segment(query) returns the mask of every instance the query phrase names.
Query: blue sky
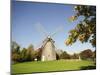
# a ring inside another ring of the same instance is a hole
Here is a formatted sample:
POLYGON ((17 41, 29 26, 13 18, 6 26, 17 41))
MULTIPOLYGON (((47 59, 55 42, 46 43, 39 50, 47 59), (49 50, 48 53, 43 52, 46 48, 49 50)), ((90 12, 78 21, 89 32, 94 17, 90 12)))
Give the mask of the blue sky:
POLYGON ((36 47, 35 48, 40 45, 41 45, 42 41, 45 37, 43 32, 41 31, 40 33, 36 26, 38 24, 42 25, 47 32, 49 33, 53 33, 55 32, 57 28, 61 27, 63 28, 62 31, 58 32, 55 36, 51 37, 55 40, 55 44, 57 48, 65 50, 68 52, 72 53, 74 52, 78 52, 82 50, 90 48, 89 49, 95 50, 96 49, 92 47, 90 43, 83 43, 83 44, 78 41, 71 46, 66 46, 65 43, 64 43, 69 34, 68 35, 69 30, 73 29, 76 25, 82 18, 80 18, 76 21, 72 23, 68 21, 68 18, 73 15, 75 14, 74 9, 73 10, 74 5, 62 4, 56 4, 42 3, 28 2, 12 1, 12 12, 11 16, 12 20, 12 40, 17 42, 21 47, 27 47, 31 44, 32 44, 36 47))

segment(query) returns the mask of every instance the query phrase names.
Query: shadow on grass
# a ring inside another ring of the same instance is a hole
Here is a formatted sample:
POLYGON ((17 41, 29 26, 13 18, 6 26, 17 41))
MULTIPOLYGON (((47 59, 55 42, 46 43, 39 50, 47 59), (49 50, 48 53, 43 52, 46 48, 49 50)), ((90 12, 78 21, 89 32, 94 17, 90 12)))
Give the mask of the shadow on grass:
POLYGON ((96 66, 84 66, 80 67, 80 70, 87 70, 96 69, 96 66))

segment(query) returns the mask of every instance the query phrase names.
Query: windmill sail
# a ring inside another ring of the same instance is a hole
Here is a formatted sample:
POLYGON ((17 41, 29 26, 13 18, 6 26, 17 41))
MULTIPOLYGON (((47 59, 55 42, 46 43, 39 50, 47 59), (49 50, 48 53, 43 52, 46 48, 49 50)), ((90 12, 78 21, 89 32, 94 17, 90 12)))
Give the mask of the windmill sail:
POLYGON ((56 60, 56 52, 55 48, 54 41, 51 37, 52 37, 60 31, 62 30, 62 27, 61 26, 57 28, 55 32, 54 33, 50 35, 50 33, 48 34, 46 30, 44 28, 40 23, 37 23, 36 26, 37 30, 40 32, 44 33, 45 37, 47 37, 43 42, 41 49, 42 49, 41 56, 41 60, 44 61, 56 60))

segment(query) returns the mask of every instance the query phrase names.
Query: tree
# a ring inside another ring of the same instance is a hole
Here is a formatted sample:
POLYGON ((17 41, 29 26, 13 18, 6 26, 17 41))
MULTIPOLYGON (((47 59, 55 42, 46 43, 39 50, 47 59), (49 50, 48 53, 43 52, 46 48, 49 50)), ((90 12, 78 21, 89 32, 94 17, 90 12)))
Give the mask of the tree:
POLYGON ((20 46, 14 41, 12 41, 11 45, 12 55, 11 53, 12 59, 12 61, 17 62, 21 61, 20 60, 20 46))
POLYGON ((96 58, 96 49, 93 53, 93 58, 96 58))
POLYGON ((72 60, 73 59, 79 59, 79 54, 74 53, 74 54, 70 56, 72 60))
POLYGON ((92 59, 93 53, 90 49, 86 49, 88 50, 85 50, 80 53, 81 59, 86 59, 84 60, 88 59, 92 59))
POLYGON ((17 43, 14 41, 12 41, 11 44, 11 48, 13 49, 17 47, 18 45, 19 47, 18 43, 17 43))
POLYGON ((34 47, 31 43, 28 48, 28 50, 29 50, 33 51, 34 49, 34 47))
POLYGON ((26 59, 27 57, 27 61, 31 61, 34 60, 34 54, 35 54, 33 45, 32 44, 28 46, 30 47, 27 48, 26 57, 27 55, 26 59))
POLYGON ((60 58, 60 57, 56 52, 56 59, 59 60, 60 58))
POLYGON ((63 52, 63 50, 61 49, 57 49, 56 52, 56 59, 59 60, 61 55, 63 52))
POLYGON ((20 60, 20 55, 16 53, 12 54, 12 61, 17 62, 21 61, 20 60))
POLYGON ((27 54, 27 49, 25 48, 23 48, 20 55, 21 59, 22 62, 27 61, 27 55, 26 52, 27 54))
POLYGON ((11 47, 12 53, 18 53, 19 55, 20 51, 20 46, 18 45, 19 44, 14 41, 11 42, 11 47))
POLYGON ((96 64, 96 49, 93 53, 92 57, 96 64))
POLYGON ((90 6, 78 5, 74 7, 76 14, 70 18, 68 19, 72 22, 76 20, 80 18, 78 17, 83 17, 83 18, 77 25, 74 29, 70 30, 69 35, 69 36, 66 41, 66 43, 65 41, 66 45, 71 45, 77 41, 78 40, 82 42, 82 43, 90 41, 89 42, 93 45, 91 46, 96 47, 96 7, 94 6, 90 6))
POLYGON ((38 48, 36 54, 37 59, 38 61, 41 60, 42 52, 42 48, 38 48))
POLYGON ((70 55, 66 53, 68 52, 64 51, 60 56, 60 59, 70 59, 70 55))

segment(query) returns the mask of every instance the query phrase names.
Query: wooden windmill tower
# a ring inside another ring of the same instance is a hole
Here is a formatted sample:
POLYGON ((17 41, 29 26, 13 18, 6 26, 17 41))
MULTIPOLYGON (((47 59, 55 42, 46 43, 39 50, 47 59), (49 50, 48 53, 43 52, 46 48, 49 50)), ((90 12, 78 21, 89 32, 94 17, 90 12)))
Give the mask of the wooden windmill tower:
POLYGON ((56 60, 56 54, 54 42, 55 42, 49 35, 43 42, 42 48, 42 52, 41 59, 43 61, 56 60))
POLYGON ((56 56, 55 43, 54 45, 55 42, 52 38, 56 33, 61 30, 61 27, 58 27, 60 28, 56 30, 56 32, 55 32, 51 35, 49 34, 48 36, 48 33, 44 30, 43 25, 42 27, 39 23, 37 26, 39 27, 37 27, 39 31, 42 30, 40 31, 45 33, 45 37, 46 37, 42 43, 41 50, 42 48, 41 55, 41 61, 47 61, 56 60, 56 56))

